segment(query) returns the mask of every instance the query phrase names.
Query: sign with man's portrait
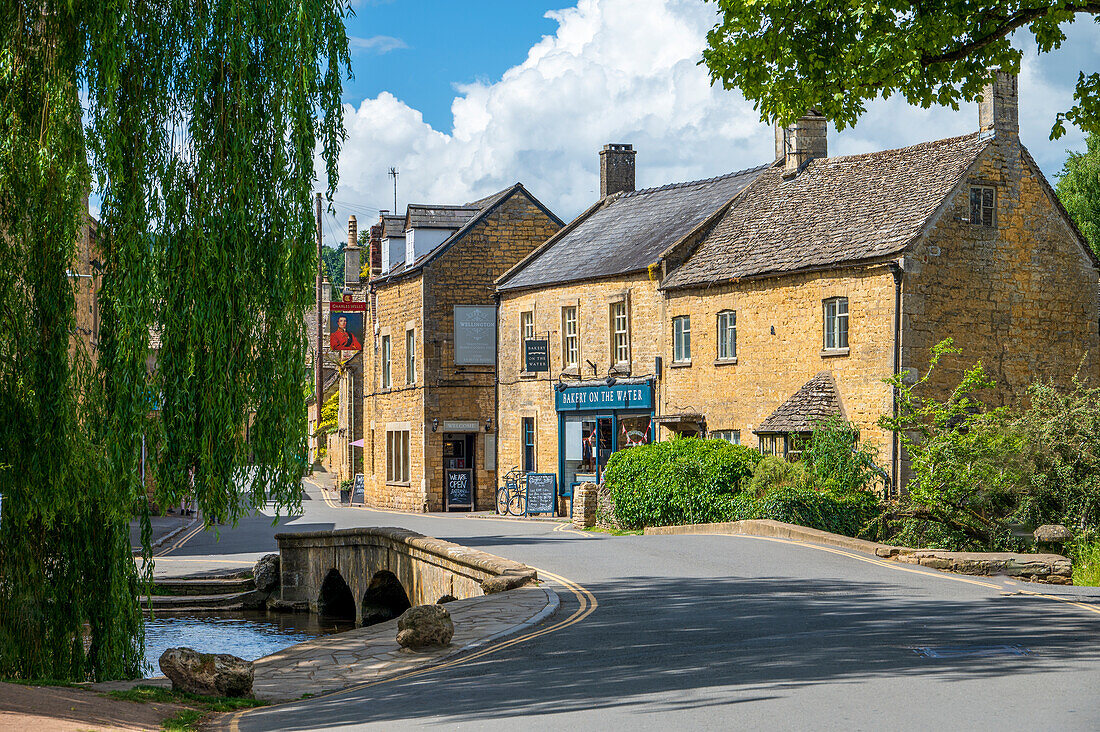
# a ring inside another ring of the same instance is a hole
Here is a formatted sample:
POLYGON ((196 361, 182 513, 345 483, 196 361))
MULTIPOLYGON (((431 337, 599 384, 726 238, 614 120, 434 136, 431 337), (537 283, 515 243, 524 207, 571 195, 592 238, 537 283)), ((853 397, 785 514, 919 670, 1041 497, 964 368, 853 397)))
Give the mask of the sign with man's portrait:
POLYGON ((330 349, 334 351, 359 351, 363 348, 362 344, 364 339, 364 325, 366 302, 353 302, 350 295, 345 295, 343 301, 330 303, 329 321, 330 349))

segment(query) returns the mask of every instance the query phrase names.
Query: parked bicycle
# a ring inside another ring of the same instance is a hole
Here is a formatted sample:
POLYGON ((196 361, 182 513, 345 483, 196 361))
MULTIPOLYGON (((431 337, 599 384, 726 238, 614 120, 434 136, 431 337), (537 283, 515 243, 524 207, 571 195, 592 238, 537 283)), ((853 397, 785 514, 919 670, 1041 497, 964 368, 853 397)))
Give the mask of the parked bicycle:
POLYGON ((502 486, 497 490, 497 510, 499 515, 507 515, 524 516, 526 511, 526 485, 527 477, 525 473, 514 467, 504 475, 502 486))

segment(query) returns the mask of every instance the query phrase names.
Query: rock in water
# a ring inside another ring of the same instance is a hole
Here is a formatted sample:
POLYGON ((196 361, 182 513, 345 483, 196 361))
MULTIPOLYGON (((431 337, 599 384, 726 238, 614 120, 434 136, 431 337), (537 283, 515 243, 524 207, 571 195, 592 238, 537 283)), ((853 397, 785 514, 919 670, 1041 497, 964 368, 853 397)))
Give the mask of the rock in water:
POLYGON ((255 587, 259 592, 272 593, 280 584, 280 554, 274 553, 263 556, 256 562, 253 570, 255 587))
POLYGON ((415 650, 449 645, 454 633, 454 626, 448 611, 442 605, 423 605, 409 608, 398 618, 397 642, 403 647, 415 650))
POLYGON ((160 670, 172 681, 173 689, 206 696, 251 697, 254 674, 253 663, 228 654, 203 654, 188 648, 168 648, 159 658, 160 670))

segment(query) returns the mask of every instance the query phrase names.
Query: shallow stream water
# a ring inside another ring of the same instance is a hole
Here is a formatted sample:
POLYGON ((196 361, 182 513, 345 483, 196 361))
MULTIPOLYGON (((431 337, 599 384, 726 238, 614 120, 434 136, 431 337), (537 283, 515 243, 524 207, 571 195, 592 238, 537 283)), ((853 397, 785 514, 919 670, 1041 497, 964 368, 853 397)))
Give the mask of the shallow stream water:
POLYGON ((147 678, 161 675, 158 664, 159 656, 169 647, 188 647, 203 653, 227 653, 246 660, 254 660, 315 637, 350 629, 355 623, 323 619, 312 613, 276 613, 264 611, 251 611, 213 614, 202 616, 174 616, 158 614, 155 619, 145 619, 147 678))

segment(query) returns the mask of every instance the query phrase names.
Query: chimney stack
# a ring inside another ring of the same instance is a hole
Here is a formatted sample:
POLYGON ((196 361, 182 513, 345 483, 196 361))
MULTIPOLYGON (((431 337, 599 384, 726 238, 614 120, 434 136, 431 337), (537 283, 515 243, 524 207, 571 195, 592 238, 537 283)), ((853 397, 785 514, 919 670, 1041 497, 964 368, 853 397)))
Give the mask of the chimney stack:
POLYGON ((370 231, 369 257, 370 277, 376 277, 380 275, 382 270, 382 258, 381 249, 384 230, 384 218, 385 212, 380 212, 380 219, 378 224, 371 226, 370 231))
POLYGON ((609 143, 604 146, 600 153, 600 195, 601 199, 613 194, 621 192, 630 192, 635 190, 635 152, 631 144, 617 144, 609 143))
POLYGON ((1010 140, 1018 139, 1019 133, 1018 106, 1018 80, 1015 75, 996 70, 993 83, 984 86, 979 102, 979 131, 983 133, 992 132, 999 138, 1010 140))
POLYGON ((358 284, 360 280, 360 248, 357 242, 357 223, 355 215, 350 215, 348 222, 348 238, 347 245, 344 250, 345 266, 345 285, 358 284))
POLYGON ((784 161, 784 176, 796 175, 811 159, 827 157, 827 119, 815 110, 811 110, 789 127, 776 126, 775 133, 776 159, 784 161))

